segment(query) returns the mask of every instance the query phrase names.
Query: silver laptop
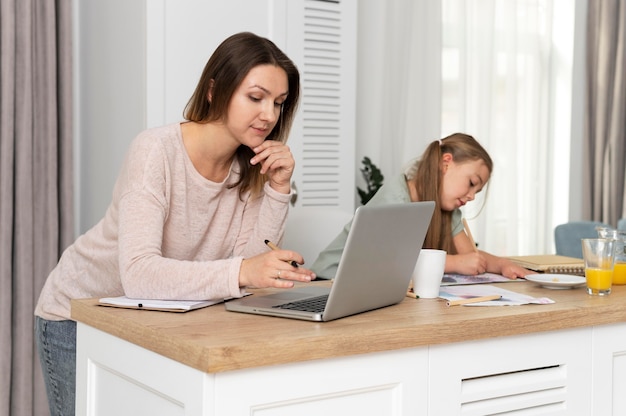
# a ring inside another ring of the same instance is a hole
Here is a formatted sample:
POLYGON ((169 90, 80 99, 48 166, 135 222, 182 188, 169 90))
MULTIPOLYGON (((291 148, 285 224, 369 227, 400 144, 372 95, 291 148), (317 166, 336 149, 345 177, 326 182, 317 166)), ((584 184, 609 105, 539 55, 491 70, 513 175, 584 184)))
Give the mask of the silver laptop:
POLYGON ((361 206, 356 210, 334 281, 330 287, 304 286, 259 296, 254 295, 225 302, 225 308, 230 311, 316 321, 328 321, 395 304, 401 302, 405 297, 408 286, 434 210, 433 201, 373 206, 361 206))

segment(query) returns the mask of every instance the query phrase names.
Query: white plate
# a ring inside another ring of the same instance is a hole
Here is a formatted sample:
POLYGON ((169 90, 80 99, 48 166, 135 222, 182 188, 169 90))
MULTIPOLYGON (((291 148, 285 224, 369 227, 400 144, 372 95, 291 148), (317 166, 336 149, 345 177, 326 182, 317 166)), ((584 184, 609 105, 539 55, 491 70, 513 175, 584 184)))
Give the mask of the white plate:
POLYGON ((586 283, 585 277, 573 275, 561 274, 533 274, 525 276, 526 280, 534 282, 546 288, 555 289, 566 289, 578 287, 586 283))

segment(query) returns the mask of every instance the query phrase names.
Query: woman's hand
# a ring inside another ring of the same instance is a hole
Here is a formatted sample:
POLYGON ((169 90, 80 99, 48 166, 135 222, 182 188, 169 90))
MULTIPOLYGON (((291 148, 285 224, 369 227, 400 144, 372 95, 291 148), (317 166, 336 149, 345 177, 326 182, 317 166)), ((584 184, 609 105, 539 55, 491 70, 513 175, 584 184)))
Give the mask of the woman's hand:
POLYGON ((261 144, 252 150, 257 154, 250 160, 251 164, 255 165, 261 162, 261 173, 268 175, 271 187, 278 192, 287 194, 291 191, 290 184, 295 165, 295 161, 289 147, 285 144, 272 140, 266 140, 261 144))
POLYGON ((292 260, 301 265, 304 261, 302 256, 293 251, 280 249, 275 250, 249 258, 242 261, 239 277, 239 283, 240 287, 251 287, 262 288, 266 287, 289 288, 294 287, 294 281, 309 282, 316 278, 315 274, 311 271, 302 267, 296 267, 291 264, 292 260))

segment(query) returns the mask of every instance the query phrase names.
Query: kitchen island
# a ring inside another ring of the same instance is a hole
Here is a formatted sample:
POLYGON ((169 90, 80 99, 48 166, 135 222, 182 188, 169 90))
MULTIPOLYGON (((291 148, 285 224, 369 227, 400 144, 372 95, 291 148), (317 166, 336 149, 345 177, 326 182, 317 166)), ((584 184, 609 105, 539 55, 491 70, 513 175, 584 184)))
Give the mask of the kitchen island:
POLYGON ((227 312, 221 304, 181 314, 98 306, 96 298, 72 301, 72 316, 78 323, 77 356, 77 415, 313 415, 479 415, 529 410, 532 414, 583 415, 626 414, 626 365, 626 286, 615 286, 609 297, 591 297, 582 289, 550 290, 525 281, 496 284, 506 289, 536 297, 550 297, 555 304, 511 306, 447 306, 443 299, 405 299, 401 304, 329 322, 319 323, 227 312))

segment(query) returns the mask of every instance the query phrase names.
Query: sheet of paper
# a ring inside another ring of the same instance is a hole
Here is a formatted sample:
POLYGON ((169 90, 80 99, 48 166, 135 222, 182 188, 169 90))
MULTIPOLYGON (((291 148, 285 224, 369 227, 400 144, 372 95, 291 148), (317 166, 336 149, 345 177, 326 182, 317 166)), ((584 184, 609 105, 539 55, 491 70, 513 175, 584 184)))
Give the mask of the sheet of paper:
POLYGON ((451 274, 444 274, 442 281, 441 286, 462 285, 469 284, 490 283, 513 282, 517 280, 513 279, 509 279, 504 276, 492 273, 483 273, 485 274, 473 275, 451 274))
POLYGON ((548 298, 536 298, 523 294, 515 292, 491 285, 482 285, 463 285, 443 287, 440 290, 439 297, 451 301, 493 295, 500 295, 502 299, 485 302, 471 303, 462 306, 498 306, 513 305, 536 304, 550 304, 555 302, 548 298))

